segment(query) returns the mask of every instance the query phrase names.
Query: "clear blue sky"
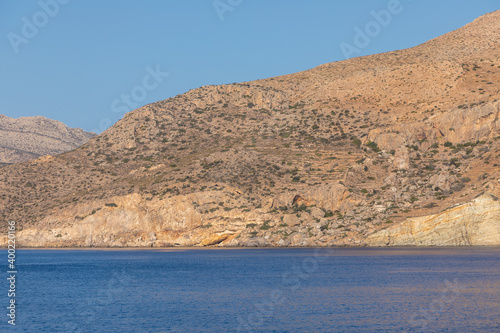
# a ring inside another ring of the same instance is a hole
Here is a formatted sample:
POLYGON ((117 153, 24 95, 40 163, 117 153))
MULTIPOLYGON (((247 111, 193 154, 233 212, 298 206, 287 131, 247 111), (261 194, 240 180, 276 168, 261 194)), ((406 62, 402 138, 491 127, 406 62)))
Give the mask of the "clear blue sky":
MULTIPOLYGON (((0 64, 0 113, 12 117, 41 115, 64 122, 70 126, 99 132, 119 119, 135 105, 139 106, 171 97, 203 85, 239 82, 291 73, 312 68, 321 64, 345 59, 340 47, 343 42, 354 46, 355 28, 365 29, 374 18, 370 12, 387 9, 392 0, 327 1, 323 0, 170 0, 159 1, 107 0, 58 0, 67 3, 54 6, 57 0, 25 1, 5 1, 0 1, 0 64), (158 68, 169 75, 161 74, 156 79, 148 73, 158 68), (126 102, 121 98, 132 93, 133 97, 126 102)), ((369 45, 362 45, 350 56, 358 56, 411 47, 455 29, 488 12, 500 9, 499 0, 400 0, 399 7, 386 26, 370 26, 373 30, 369 45)))

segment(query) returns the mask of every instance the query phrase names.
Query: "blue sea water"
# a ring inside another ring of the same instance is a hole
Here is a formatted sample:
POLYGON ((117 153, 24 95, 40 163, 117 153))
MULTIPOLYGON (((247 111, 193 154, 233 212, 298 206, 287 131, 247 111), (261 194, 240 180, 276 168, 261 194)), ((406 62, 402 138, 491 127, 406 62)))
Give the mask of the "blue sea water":
MULTIPOLYGON (((351 249, 347 248, 328 249, 208 249, 124 250, 17 250, 16 311, 16 327, 7 323, 8 281, 4 280, 2 295, 3 312, 0 332, 496 332, 500 332, 500 248, 351 249)), ((7 251, 0 251, 5 259, 5 276, 7 271, 7 251)))

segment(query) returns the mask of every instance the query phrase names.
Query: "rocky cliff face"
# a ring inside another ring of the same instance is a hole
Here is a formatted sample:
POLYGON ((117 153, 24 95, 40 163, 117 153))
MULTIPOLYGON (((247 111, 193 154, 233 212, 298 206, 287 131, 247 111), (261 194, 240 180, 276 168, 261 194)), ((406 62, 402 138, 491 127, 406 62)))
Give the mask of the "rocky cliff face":
POLYGON ((51 120, 44 117, 23 117, 16 119, 0 115, 0 166, 25 161, 47 155, 54 155, 70 151, 82 145, 96 135, 76 128, 69 128, 59 121, 51 120))
MULTIPOLYGON (((176 197, 172 201, 144 200, 137 194, 113 198, 111 203, 80 206, 65 215, 52 216, 33 227, 28 227, 18 233, 18 245, 30 247, 142 247, 199 246, 353 246, 498 246, 500 230, 500 199, 488 193, 483 194, 469 202, 457 205, 437 214, 412 218, 378 231, 367 236, 352 235, 345 240, 345 230, 338 230, 340 225, 332 225, 333 232, 323 227, 327 221, 323 210, 314 207, 307 212, 314 218, 318 218, 320 222, 303 228, 296 215, 286 215, 282 221, 265 220, 273 217, 264 210, 257 210, 249 214, 238 212, 229 213, 225 216, 231 223, 211 223, 215 220, 221 221, 218 213, 203 217, 192 203, 203 204, 221 198, 221 194, 209 192, 189 197, 176 197), (253 231, 257 225, 262 234, 258 237, 252 232, 246 232, 249 224, 253 231), (75 221, 70 224, 63 221, 75 221), (287 234, 291 237, 282 237, 287 234)), ((6 244, 7 238, 3 237, 2 244, 6 244)))
POLYGON ((167 100, 147 105, 130 113, 109 129, 76 150, 57 156, 47 156, 0 169, 0 215, 4 221, 15 220, 19 224, 18 243, 23 246, 297 246, 500 245, 498 202, 500 195, 500 101, 500 15, 499 11, 484 16, 464 27, 414 48, 327 64, 304 72, 252 82, 199 88, 167 100))
POLYGON ((498 236, 500 232, 500 200, 489 194, 484 194, 469 202, 452 207, 440 213, 421 217, 411 218, 399 224, 377 232, 367 237, 366 244, 374 246, 463 246, 484 245, 499 246, 498 236))
POLYGON ((399 150, 401 153, 401 148, 420 141, 429 147, 436 143, 449 142, 456 144, 464 142, 472 142, 494 140, 500 132, 500 102, 495 99, 494 102, 482 103, 479 105, 465 105, 450 112, 444 112, 427 118, 422 121, 399 124, 373 130, 368 134, 367 141, 374 141, 381 149, 390 150, 399 150))

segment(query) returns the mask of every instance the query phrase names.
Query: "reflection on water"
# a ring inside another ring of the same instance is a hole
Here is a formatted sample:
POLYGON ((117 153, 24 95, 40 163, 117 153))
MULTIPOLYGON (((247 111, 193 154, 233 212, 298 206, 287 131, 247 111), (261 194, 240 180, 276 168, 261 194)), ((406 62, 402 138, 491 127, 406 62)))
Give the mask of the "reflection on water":
MULTIPOLYGON (((308 249, 144 250, 138 251, 18 250, 18 321, 14 331, 25 332, 212 332, 305 332, 500 332, 500 248, 493 248, 365 249, 308 249)), ((0 325, 2 331, 8 327, 4 319, 0 325)))

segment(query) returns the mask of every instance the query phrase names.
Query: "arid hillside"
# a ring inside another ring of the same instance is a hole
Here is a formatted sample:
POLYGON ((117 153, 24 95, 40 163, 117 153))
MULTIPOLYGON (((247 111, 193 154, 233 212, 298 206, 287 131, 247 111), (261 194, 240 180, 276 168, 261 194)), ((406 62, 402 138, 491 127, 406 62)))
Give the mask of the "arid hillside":
POLYGON ((47 155, 54 155, 73 150, 85 143, 97 134, 86 132, 77 128, 70 128, 58 121, 48 119, 40 116, 34 117, 23 117, 15 119, 0 114, 0 166, 21 162, 47 155))
POLYGON ((0 169, 0 207, 5 207, 1 220, 16 220, 21 227, 17 241, 24 246, 227 246, 500 245, 500 101, 500 10, 480 17, 466 26, 413 48, 322 65, 308 71, 245 83, 202 87, 163 101, 147 105, 129 113, 111 128, 76 150, 56 156, 44 157, 0 169))

